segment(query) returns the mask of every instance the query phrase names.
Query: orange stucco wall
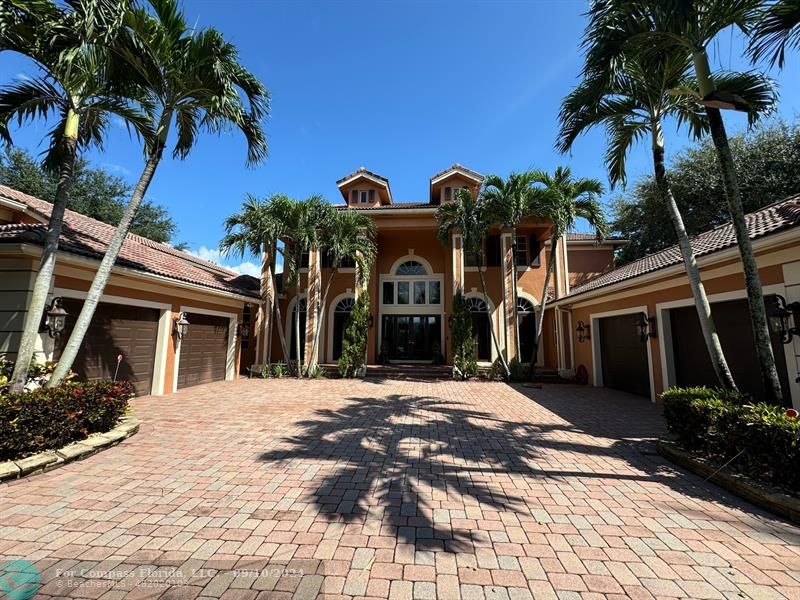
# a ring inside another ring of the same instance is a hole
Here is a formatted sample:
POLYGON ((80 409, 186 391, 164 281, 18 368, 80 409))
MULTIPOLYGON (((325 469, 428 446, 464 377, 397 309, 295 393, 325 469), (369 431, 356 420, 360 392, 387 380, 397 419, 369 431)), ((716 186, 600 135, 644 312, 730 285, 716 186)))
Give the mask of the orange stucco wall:
POLYGON ((571 287, 581 285, 612 269, 614 265, 614 258, 613 249, 603 247, 599 248, 590 247, 590 248, 570 249, 568 256, 569 282, 571 287))

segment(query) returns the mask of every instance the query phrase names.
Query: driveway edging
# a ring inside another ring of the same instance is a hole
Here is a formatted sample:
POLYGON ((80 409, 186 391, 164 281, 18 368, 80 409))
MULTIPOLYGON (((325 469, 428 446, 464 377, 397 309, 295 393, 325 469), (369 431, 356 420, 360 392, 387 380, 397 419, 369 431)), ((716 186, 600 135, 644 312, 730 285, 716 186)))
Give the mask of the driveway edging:
POLYGON ((81 460, 102 450, 118 444, 136 433, 141 423, 136 417, 126 416, 121 418, 117 426, 106 432, 92 434, 83 440, 69 444, 57 450, 50 450, 19 459, 0 463, 0 482, 18 479, 33 474, 52 470, 74 461, 81 460))

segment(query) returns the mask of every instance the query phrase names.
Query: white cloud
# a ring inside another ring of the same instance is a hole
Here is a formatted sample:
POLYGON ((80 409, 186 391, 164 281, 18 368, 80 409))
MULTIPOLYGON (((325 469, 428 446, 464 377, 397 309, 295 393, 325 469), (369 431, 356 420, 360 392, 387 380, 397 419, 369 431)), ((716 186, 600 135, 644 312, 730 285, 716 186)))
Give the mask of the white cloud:
POLYGON ((123 175, 128 176, 132 175, 132 172, 123 166, 111 163, 102 163, 102 166, 111 171, 115 173, 123 175))
POLYGON ((218 249, 210 248, 203 245, 197 250, 186 250, 187 253, 202 259, 225 267, 237 273, 249 275, 256 277, 260 276, 260 267, 257 263, 250 261, 246 261, 236 264, 227 263, 226 259, 218 249))

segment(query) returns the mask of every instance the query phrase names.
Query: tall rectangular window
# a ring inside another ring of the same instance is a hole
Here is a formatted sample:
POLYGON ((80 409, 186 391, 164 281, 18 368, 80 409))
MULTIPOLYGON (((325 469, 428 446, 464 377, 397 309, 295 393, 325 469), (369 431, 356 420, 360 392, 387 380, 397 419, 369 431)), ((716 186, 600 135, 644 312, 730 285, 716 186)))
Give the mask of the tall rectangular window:
POLYGON ((409 281, 397 281, 397 304, 409 304, 410 297, 409 288, 409 281))
POLYGON ((521 235, 516 235, 516 262, 517 266, 523 266, 525 267, 530 266, 530 262, 528 252, 528 241, 527 236, 521 235))
POLYGON ((426 304, 426 289, 427 281, 414 281, 414 304, 426 304))
POLYGON ((394 282, 390 281, 384 281, 383 284, 383 304, 394 304, 394 282))
POLYGON ((440 281, 429 281, 429 304, 440 304, 440 281))

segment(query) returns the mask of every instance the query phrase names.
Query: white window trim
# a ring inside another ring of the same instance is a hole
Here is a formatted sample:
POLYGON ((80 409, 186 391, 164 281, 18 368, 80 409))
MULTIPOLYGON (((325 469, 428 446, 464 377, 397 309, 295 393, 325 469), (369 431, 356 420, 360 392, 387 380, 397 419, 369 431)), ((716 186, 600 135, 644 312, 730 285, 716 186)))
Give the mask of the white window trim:
MULTIPOLYGON (((484 301, 488 307, 491 320, 491 324, 502 353, 505 349, 504 338, 500 333, 499 319, 501 315, 498 314, 498 309, 489 297, 473 288, 471 291, 464 294, 464 298, 477 298, 484 301)), ((498 356, 494 341, 490 335, 489 345, 490 343, 490 351, 491 361, 478 361, 479 366, 490 366, 497 360, 498 356)))
MULTIPOLYGON (((233 380, 236 376, 236 368, 235 360, 236 356, 237 330, 238 315, 235 313, 226 312, 181 305, 178 312, 185 312, 212 316, 227 317, 229 321, 227 354, 226 357, 226 372, 225 381, 233 380)), ((176 343, 173 380, 173 391, 178 391, 178 378, 180 363, 181 339, 177 338, 176 343)))
POLYGON ((321 332, 327 330, 327 337, 326 344, 327 356, 330 363, 334 362, 333 352, 334 318, 335 309, 339 302, 345 299, 350 298, 357 300, 352 288, 348 288, 346 291, 338 295, 331 300, 328 309, 322 313, 323 323, 320 328, 321 332), (325 327, 324 318, 327 317, 327 327, 325 327))

